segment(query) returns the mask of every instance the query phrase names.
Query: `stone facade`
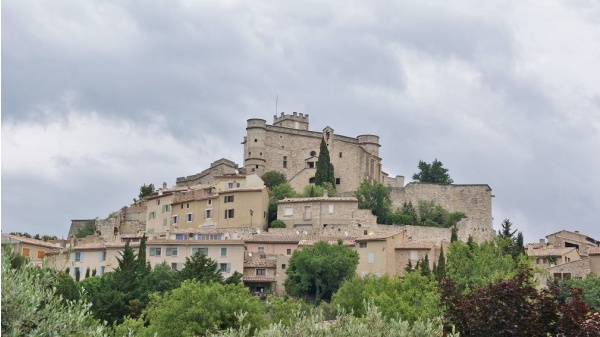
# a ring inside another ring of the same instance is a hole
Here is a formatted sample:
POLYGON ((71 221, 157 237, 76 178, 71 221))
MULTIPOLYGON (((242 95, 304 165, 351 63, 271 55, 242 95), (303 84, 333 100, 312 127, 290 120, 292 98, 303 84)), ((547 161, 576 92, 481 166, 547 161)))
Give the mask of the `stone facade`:
POLYGON ((208 169, 206 169, 199 173, 192 175, 184 177, 178 177, 176 180, 176 187, 199 185, 212 185, 216 176, 221 176, 229 174, 235 174, 239 173, 239 169, 237 164, 230 160, 223 158, 212 163, 208 169))
POLYGON ((547 235, 546 237, 549 245, 555 247, 573 247, 577 249, 581 255, 586 256, 588 255, 588 248, 592 247, 596 247, 600 246, 600 241, 597 240, 586 235, 580 234, 579 231, 575 231, 561 230, 561 231, 547 235))
POLYGON ((376 224, 376 217, 372 215, 369 210, 358 210, 358 200, 354 197, 328 197, 326 194, 324 197, 304 198, 288 198, 278 201, 277 205, 278 209, 278 219, 285 223, 287 228, 303 230, 318 229, 323 229, 343 226, 345 228, 361 227, 365 230, 376 224))
POLYGON ((260 175, 268 171, 277 171, 283 173, 292 187, 299 192, 314 179, 321 141, 325 139, 334 168, 338 193, 349 193, 355 191, 364 179, 383 183, 387 177, 382 171, 381 162, 379 155, 379 137, 374 135, 360 135, 355 138, 335 134, 331 127, 324 128, 321 132, 309 131, 308 115, 294 113, 290 116, 282 112, 281 116, 275 116, 273 125, 268 125, 264 119, 248 119, 247 124, 247 134, 244 138, 244 167, 248 173, 254 172, 260 175))
POLYGON ((412 202, 416 209, 419 200, 432 201, 440 205, 449 212, 462 212, 466 214, 467 218, 460 221, 458 225, 459 233, 459 239, 463 241, 467 240, 469 235, 472 235, 475 241, 482 242, 493 238, 496 233, 493 228, 492 217, 492 199, 491 188, 485 184, 463 185, 445 185, 439 184, 417 183, 408 183, 404 188, 392 188, 392 193, 391 195, 394 209, 401 207, 404 202, 412 202))

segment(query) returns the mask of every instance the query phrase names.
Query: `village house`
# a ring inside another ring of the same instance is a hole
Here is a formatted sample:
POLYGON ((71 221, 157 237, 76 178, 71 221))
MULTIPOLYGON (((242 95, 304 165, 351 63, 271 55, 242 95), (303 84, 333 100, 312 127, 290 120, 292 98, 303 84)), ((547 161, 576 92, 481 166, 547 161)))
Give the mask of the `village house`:
MULTIPOLYGON (((430 268, 433 268, 433 264, 437 263, 442 245, 442 242, 438 243, 425 241, 419 242, 405 242, 400 244, 395 248, 396 262, 395 274, 402 277, 406 273, 406 269, 409 264, 415 269, 418 263, 422 263, 425 259, 426 256, 428 260, 430 268)), ((447 245, 444 250, 447 252, 447 245)))
POLYGON ((364 276, 368 274, 372 274, 376 276, 380 276, 386 274, 393 275, 396 269, 396 259, 395 248, 401 243, 407 240, 406 231, 394 231, 390 232, 375 233, 368 235, 355 238, 355 248, 359 255, 359 262, 356 271, 358 275, 364 276))
POLYGON ((40 265, 47 254, 57 250, 61 246, 56 244, 35 239, 16 235, 2 233, 1 236, 2 240, 1 242, 3 249, 6 247, 10 247, 12 251, 30 259, 31 262, 36 265, 40 265))

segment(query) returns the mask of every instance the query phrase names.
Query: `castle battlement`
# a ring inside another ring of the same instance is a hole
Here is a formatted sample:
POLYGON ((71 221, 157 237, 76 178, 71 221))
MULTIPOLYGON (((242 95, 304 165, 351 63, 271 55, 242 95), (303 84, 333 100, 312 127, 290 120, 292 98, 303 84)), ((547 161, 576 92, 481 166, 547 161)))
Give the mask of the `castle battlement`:
POLYGON ((275 115, 273 125, 276 126, 290 128, 295 129, 308 130, 309 122, 309 115, 301 113, 293 112, 293 114, 286 114, 282 111, 280 116, 275 115))

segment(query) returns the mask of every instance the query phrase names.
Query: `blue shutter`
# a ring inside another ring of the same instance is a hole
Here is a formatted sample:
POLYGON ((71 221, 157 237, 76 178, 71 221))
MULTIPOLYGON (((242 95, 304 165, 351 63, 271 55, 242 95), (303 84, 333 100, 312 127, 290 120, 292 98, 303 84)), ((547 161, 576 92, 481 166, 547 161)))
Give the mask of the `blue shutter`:
POLYGON ((75 262, 75 252, 72 252, 71 255, 71 262, 75 262))

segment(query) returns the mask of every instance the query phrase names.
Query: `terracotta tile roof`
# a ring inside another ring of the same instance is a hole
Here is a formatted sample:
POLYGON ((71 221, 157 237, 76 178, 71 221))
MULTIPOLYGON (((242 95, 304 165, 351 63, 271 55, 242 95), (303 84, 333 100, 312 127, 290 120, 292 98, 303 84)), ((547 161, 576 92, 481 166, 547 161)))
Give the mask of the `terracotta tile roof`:
POLYGON ((9 234, 3 234, 11 239, 19 241, 25 243, 29 244, 43 247, 48 248, 60 248, 60 245, 47 242, 40 240, 25 237, 9 234))
POLYGON ((563 256, 575 249, 574 247, 570 247, 568 248, 545 248, 533 249, 526 251, 527 255, 530 256, 540 257, 549 256, 563 256))
POLYGON ((310 202, 358 202, 358 201, 356 197, 315 197, 313 198, 285 198, 276 202, 279 204, 291 203, 310 202))
POLYGON ((275 282, 275 278, 273 277, 254 276, 243 276, 242 279, 243 281, 248 282, 275 282))
POLYGON ((418 249, 428 250, 432 249, 434 247, 434 243, 432 242, 407 242, 405 243, 400 244, 394 249, 399 249, 399 250, 403 249, 420 250, 418 249))
POLYGON ((588 255, 600 255, 600 247, 591 247, 589 248, 588 249, 588 255))
POLYGON ((244 263, 244 267, 272 267, 272 268, 276 267, 276 264, 277 260, 275 259, 264 259, 256 258, 258 259, 245 260, 244 263))
POLYGON ((151 240, 147 241, 146 245, 187 245, 191 246, 200 245, 243 245, 245 241, 236 239, 218 240, 184 240, 162 239, 157 239, 155 240, 151 240))
POLYGON ((381 232, 374 233, 367 235, 358 237, 355 239, 357 242, 366 241, 373 241, 384 240, 388 238, 401 233, 405 231, 403 230, 399 231, 381 232))
POLYGON ((299 241, 298 246, 311 246, 317 243, 317 242, 324 241, 328 243, 329 244, 337 244, 340 239, 342 240, 342 244, 347 246, 351 246, 356 244, 354 238, 345 237, 343 238, 337 238, 333 237, 335 238, 308 239, 304 239, 299 241))

